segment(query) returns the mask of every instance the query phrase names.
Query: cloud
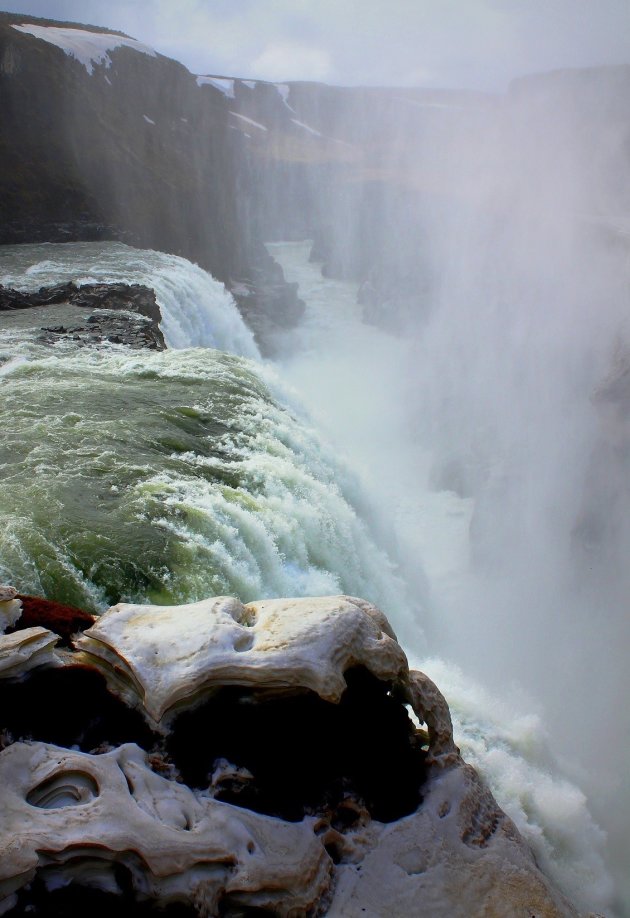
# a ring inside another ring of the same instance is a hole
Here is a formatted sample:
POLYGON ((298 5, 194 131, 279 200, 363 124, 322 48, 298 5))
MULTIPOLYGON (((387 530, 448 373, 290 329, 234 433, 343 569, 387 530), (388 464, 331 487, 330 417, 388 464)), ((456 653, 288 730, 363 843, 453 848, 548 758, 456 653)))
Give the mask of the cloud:
POLYGON ((195 73, 215 73, 276 80, 315 79, 344 84, 424 85, 503 90, 513 76, 561 67, 630 62, 630 0, 394 0, 177 0, 43 0, 5 0, 10 10, 103 25, 122 30, 181 61, 195 73))
POLYGON ((319 81, 326 81, 332 74, 332 63, 330 53, 322 49, 292 42, 281 41, 268 44, 260 55, 251 63, 251 72, 262 79, 277 80, 295 79, 298 74, 300 79, 319 81))

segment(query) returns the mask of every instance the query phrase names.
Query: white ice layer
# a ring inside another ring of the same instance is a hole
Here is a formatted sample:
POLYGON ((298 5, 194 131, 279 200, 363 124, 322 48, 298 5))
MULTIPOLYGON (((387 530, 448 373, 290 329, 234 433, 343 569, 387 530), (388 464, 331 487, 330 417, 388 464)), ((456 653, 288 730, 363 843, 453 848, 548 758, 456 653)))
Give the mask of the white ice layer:
POLYGON ((12 587, 5 585, 0 585, 0 636, 8 628, 13 626, 19 618, 21 614, 22 602, 18 599, 16 599, 17 591, 12 587))
POLYGON ((100 33, 74 28, 67 28, 29 24, 13 25, 13 28, 24 33, 30 34, 63 50, 67 55, 76 59, 85 67, 88 73, 92 75, 95 65, 103 65, 109 69, 112 63, 109 52, 121 47, 126 47, 152 57, 157 57, 154 49, 134 39, 110 33, 100 33))
MULTIPOLYGON (((426 724, 426 769, 417 769, 423 797, 415 812, 385 824, 372 818, 367 808, 357 807, 358 820, 343 830, 321 811, 293 823, 214 799, 211 790, 195 790, 152 770, 160 761, 130 742, 99 756, 37 742, 16 741, 0 752, 0 785, 4 790, 0 814, 0 915, 16 905, 16 893, 37 877, 50 889, 86 881, 85 862, 89 859, 89 886, 115 893, 117 865, 124 867, 136 899, 193 904, 205 918, 221 914, 225 902, 287 918, 309 915, 386 918, 423 913, 434 918, 515 918, 532 915, 542 918, 578 918, 578 913, 540 872, 530 850, 473 769, 462 760, 454 742, 448 705, 435 684, 421 672, 411 672, 384 614, 363 599, 339 597, 263 600, 243 606, 236 598, 217 597, 183 607, 118 605, 105 614, 76 644, 93 651, 87 658, 109 678, 134 683, 138 701, 155 717, 163 707, 195 703, 190 688, 241 685, 262 690, 266 699, 275 688, 299 697, 309 687, 331 702, 339 701, 345 687, 343 674, 349 666, 364 665, 426 724)), ((329 740, 314 733, 313 743, 329 740)), ((52 638, 44 629, 30 629, 52 638)))
POLYGON ((290 824, 212 799, 152 772, 145 752, 129 743, 103 755, 89 755, 41 743, 19 743, 0 752, 0 778, 3 788, 3 804, 0 816, 0 915, 15 905, 15 892, 45 867, 48 889, 83 881, 81 856, 91 859, 89 886, 109 892, 117 888, 111 873, 115 863, 125 866, 135 895, 163 903, 193 901, 203 916, 216 915, 215 905, 221 896, 232 895, 247 908, 281 916, 310 913, 329 885, 332 864, 313 829, 313 818, 290 824))
POLYGON ((54 662, 54 649, 59 637, 43 627, 32 627, 7 635, 0 635, 0 678, 18 678, 35 667, 54 662))

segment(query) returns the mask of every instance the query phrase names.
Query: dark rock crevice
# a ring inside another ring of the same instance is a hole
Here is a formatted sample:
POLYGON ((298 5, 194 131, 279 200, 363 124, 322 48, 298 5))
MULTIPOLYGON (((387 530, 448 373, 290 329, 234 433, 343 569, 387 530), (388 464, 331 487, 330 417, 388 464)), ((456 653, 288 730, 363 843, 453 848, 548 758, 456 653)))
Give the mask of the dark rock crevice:
POLYGON ((255 691, 235 686, 220 687, 204 704, 179 713, 165 739, 150 728, 140 713, 109 691, 102 673, 81 661, 72 648, 71 636, 91 626, 94 617, 78 609, 35 597, 23 596, 23 615, 9 631, 44 626, 56 632, 67 647, 64 666, 43 665, 18 679, 0 678, 0 725, 5 745, 25 738, 96 754, 125 743, 136 743, 151 754, 150 762, 154 769, 231 804, 289 821, 301 821, 305 815, 321 816, 324 826, 342 832, 354 826, 364 813, 383 822, 394 821, 416 810, 421 802, 421 789, 426 776, 426 736, 415 729, 404 706, 407 700, 360 666, 345 672, 347 687, 338 705, 325 701, 308 689, 255 691))

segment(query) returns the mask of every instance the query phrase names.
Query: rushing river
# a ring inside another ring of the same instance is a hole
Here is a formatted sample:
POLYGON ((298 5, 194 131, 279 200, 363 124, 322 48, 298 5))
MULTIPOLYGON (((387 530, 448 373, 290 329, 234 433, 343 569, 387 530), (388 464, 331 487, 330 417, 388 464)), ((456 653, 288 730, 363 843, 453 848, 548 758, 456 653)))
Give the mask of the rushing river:
POLYGON ((537 718, 500 707, 454 667, 442 661, 440 613, 462 589, 472 502, 419 485, 428 476, 427 456, 409 433, 406 373, 413 359, 412 344, 363 324, 354 286, 326 280, 309 261, 307 243, 272 246, 290 281, 297 280, 308 310, 301 326, 277 342, 281 356, 274 364, 264 363, 232 300, 221 285, 185 259, 108 244, 20 246, 0 249, 0 283, 26 288, 64 281, 122 281, 151 284, 162 310, 167 352, 133 351, 115 344, 79 349, 67 340, 53 346, 40 342, 41 310, 0 315, 0 522, 0 579, 21 589, 100 611, 118 600, 180 602, 230 592, 245 600, 266 596, 350 593, 372 600, 386 611, 411 658, 437 680, 452 706, 459 742, 466 757, 485 774, 501 803, 529 839, 541 863, 583 908, 607 909, 613 892, 603 862, 603 835, 592 821, 583 793, 558 773, 537 718))

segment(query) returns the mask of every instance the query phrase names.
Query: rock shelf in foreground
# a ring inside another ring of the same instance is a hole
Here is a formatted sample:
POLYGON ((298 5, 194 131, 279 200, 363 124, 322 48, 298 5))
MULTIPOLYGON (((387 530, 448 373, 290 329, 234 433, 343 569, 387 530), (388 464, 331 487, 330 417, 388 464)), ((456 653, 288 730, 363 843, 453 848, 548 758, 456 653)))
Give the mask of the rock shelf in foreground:
POLYGON ((20 602, 12 588, 0 587, 0 636, 0 779, 4 800, 0 815, 0 915, 99 916, 116 909, 119 915, 222 916, 419 916, 463 918, 578 916, 576 911, 540 872, 529 849, 474 770, 463 762, 455 745, 447 702, 426 675, 410 670, 385 616, 367 601, 344 596, 259 601, 243 605, 233 597, 217 597, 189 605, 166 607, 118 604, 92 623, 76 616, 77 635, 68 640, 66 632, 74 611, 47 613, 44 599, 30 607, 29 627, 19 630, 20 602), (410 708, 426 729, 418 728, 408 715, 410 708))

